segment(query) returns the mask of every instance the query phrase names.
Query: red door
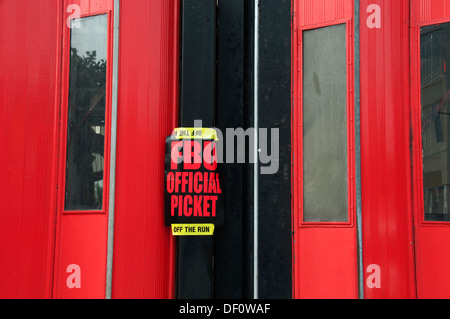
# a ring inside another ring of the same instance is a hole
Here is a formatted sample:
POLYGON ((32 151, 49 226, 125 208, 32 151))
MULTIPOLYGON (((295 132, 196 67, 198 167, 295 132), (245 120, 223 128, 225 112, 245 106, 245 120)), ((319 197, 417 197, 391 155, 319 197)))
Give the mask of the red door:
POLYGON ((55 253, 54 286, 53 294, 55 298, 105 298, 108 220, 110 132, 111 97, 113 0, 103 1, 87 1, 65 0, 64 5, 65 10, 63 32, 61 113, 61 123, 58 190, 56 244, 55 253))
POLYGON ((416 265, 417 293, 419 298, 450 298, 450 223, 450 68, 450 0, 412 0, 411 11, 411 48, 412 58, 411 62, 412 94, 413 158, 414 216, 416 247, 416 265))
POLYGON ((326 6, 322 1, 310 1, 300 0, 294 2, 294 50, 293 54, 294 76, 293 130, 294 160, 293 200, 294 218, 294 298, 358 298, 356 225, 355 206, 354 129, 353 62, 353 1, 329 1, 326 6))

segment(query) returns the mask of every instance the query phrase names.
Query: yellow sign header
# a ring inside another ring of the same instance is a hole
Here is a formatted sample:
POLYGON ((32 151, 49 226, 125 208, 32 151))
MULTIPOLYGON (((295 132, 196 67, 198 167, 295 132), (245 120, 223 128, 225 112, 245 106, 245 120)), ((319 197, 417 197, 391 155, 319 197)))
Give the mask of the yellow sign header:
POLYGON ((181 140, 184 139, 203 139, 218 140, 216 130, 209 128, 175 128, 172 135, 177 139, 181 140))

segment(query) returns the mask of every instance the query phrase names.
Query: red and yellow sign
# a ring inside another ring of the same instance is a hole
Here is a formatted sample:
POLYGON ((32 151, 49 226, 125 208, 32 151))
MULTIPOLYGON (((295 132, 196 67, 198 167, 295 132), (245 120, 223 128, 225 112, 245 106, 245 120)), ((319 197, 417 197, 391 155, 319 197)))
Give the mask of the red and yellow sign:
POLYGON ((165 197, 165 220, 166 226, 172 226, 173 235, 212 235, 215 226, 223 224, 224 219, 223 212, 221 180, 218 168, 216 149, 217 136, 215 130, 211 129, 185 128, 178 128, 166 141, 165 197))

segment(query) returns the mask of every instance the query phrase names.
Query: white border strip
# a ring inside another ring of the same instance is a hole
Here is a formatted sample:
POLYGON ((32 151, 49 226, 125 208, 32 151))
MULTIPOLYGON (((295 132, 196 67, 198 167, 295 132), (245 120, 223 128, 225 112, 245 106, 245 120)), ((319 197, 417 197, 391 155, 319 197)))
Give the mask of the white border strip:
POLYGON ((111 143, 110 166, 109 206, 108 225, 107 261, 105 299, 112 299, 112 281, 113 259, 114 237, 114 224, 115 202, 115 191, 116 169, 116 156, 117 134, 117 120, 118 98, 118 89, 119 44, 120 0, 114 0, 113 35, 113 64, 112 87, 111 125, 111 143))

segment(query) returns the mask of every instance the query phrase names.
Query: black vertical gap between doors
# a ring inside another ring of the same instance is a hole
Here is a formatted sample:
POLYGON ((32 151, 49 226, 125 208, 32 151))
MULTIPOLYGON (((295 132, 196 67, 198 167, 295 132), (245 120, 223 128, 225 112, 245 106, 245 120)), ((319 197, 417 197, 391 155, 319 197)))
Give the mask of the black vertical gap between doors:
MULTIPOLYGON (((180 122, 182 127, 193 127, 195 120, 203 120, 203 127, 216 127, 222 131, 224 138, 224 160, 226 156, 226 130, 241 128, 245 130, 255 127, 253 110, 254 66, 254 0, 181 0, 181 66, 180 70, 181 90, 180 122)), ((280 147, 279 170, 275 175, 259 175, 259 255, 258 282, 260 298, 290 299, 292 295, 291 201, 291 145, 290 128, 291 111, 290 107, 291 85, 290 58, 291 50, 290 36, 291 28, 291 2, 286 0, 262 1, 260 5, 259 92, 259 127, 269 129, 269 143, 271 128, 278 128, 280 132, 280 147)), ((217 228, 213 237, 179 237, 177 247, 177 299, 253 299, 254 262, 253 241, 253 165, 248 162, 248 149, 253 146, 246 144, 247 163, 225 163, 222 167, 225 213, 225 226, 217 228)))
POLYGON ((291 194, 291 1, 286 0, 268 1, 260 0, 259 44, 259 113, 259 128, 267 128, 269 138, 268 142, 270 155, 270 132, 272 128, 279 128, 279 169, 274 175, 259 175, 259 199, 258 203, 259 211, 259 252, 258 297, 262 299, 287 299, 292 298, 292 257, 291 194))
MULTIPOLYGON (((217 128, 221 130, 224 135, 224 145, 228 143, 226 136, 226 129, 243 128, 243 97, 244 83, 243 74, 244 58, 243 54, 244 38, 244 2, 240 0, 219 0, 217 20, 218 26, 217 51, 217 99, 216 120, 217 128)), ((243 257, 244 256, 243 237, 246 232, 243 227, 243 193, 244 189, 243 178, 244 164, 234 163, 228 163, 222 166, 224 198, 225 206, 225 226, 218 228, 215 236, 214 299, 243 299, 243 257)), ((224 158, 228 155, 224 149, 224 158)), ((233 152, 236 154, 236 143, 233 152)))

